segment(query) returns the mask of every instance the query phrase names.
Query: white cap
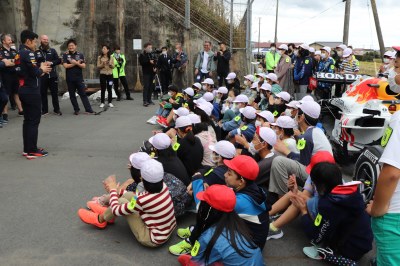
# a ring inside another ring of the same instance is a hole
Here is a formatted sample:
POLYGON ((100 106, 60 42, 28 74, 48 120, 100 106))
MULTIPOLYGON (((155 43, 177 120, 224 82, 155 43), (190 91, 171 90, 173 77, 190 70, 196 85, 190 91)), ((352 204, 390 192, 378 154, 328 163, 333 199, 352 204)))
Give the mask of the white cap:
POLYGON ((268 91, 271 91, 272 90, 272 86, 266 82, 265 82, 262 84, 260 89, 268 91))
POLYGON ((159 150, 163 150, 171 146, 171 140, 169 136, 167 134, 163 133, 157 133, 156 135, 152 136, 149 140, 149 141, 154 147, 155 148, 159 150))
POLYGON ((319 50, 317 51, 315 51, 314 55, 321 55, 321 51, 319 50))
POLYGON ((181 116, 187 116, 189 114, 189 110, 188 109, 184 107, 181 107, 177 109, 173 109, 173 112, 180 117, 181 116))
POLYGON ((239 110, 244 116, 245 117, 249 119, 255 119, 256 117, 256 109, 250 106, 246 106, 245 108, 242 108, 239 110))
POLYGON ((201 119, 200 116, 192 113, 187 116, 190 118, 190 119, 192 123, 192 124, 196 124, 201 123, 201 119))
POLYGON ((141 172, 141 177, 148 182, 153 183, 157 183, 163 180, 164 172, 164 170, 162 164, 154 159, 150 159, 143 163, 143 165, 140 172, 141 172))
POLYGON ((353 53, 351 52, 353 52, 351 48, 348 48, 344 49, 342 57, 345 57, 343 58, 348 57, 353 53))
POLYGON ((306 44, 304 43, 299 46, 300 47, 304 49, 307 50, 309 49, 309 46, 306 44))
POLYGON ((252 82, 254 82, 254 76, 250 74, 245 76, 244 77, 244 78, 250 80, 252 82))
POLYGON ((196 107, 202 110, 209 116, 211 116, 213 108, 209 108, 211 107, 205 103, 201 103, 203 104, 200 104, 196 107))
POLYGON ((324 50, 328 52, 329 53, 331 53, 331 48, 327 46, 324 47, 320 49, 323 50, 324 50))
POLYGON ((319 118, 321 110, 321 107, 317 102, 313 101, 303 101, 303 102, 297 105, 297 107, 303 111, 306 114, 312 118, 317 119, 319 118))
POLYGON ((393 51, 391 57, 392 59, 396 59, 396 57, 397 51, 393 51))
POLYGON ((192 125, 191 119, 187 116, 182 116, 177 118, 175 124, 175 128, 187 127, 188 126, 192 125))
POLYGON ((391 51, 387 51, 383 54, 385 55, 383 56, 392 57, 393 52, 391 51))
POLYGON ((250 88, 253 89, 258 87, 258 82, 253 82, 250 88))
POLYGON ((217 91, 217 93, 227 94, 228 93, 228 89, 225 87, 219 87, 217 91))
POLYGON ((341 45, 336 46, 336 48, 340 48, 344 50, 345 49, 348 47, 344 44, 339 44, 341 45))
POLYGON ((267 122, 272 123, 275 121, 274 115, 269 111, 261 111, 263 112, 257 113, 255 114, 265 119, 267 122))
POLYGON ((232 80, 236 78, 236 74, 233 72, 232 72, 228 74, 226 78, 228 80, 232 80))
POLYGON ((209 102, 214 100, 214 96, 213 93, 209 92, 205 92, 207 93, 204 93, 202 97, 205 101, 209 102))
POLYGON ((285 44, 281 44, 278 49, 285 50, 287 51, 288 50, 288 46, 285 44))
POLYGON ((276 122, 271 124, 272 125, 277 126, 283 128, 295 128, 297 126, 296 123, 293 118, 292 118, 288 116, 281 116, 277 118, 276 122))
POLYGON ((277 92, 276 97, 278 97, 282 99, 287 102, 289 102, 291 97, 289 93, 285 91, 283 91, 278 93, 277 92))
POLYGON ((199 89, 203 88, 201 87, 203 86, 199 83, 197 82, 193 84, 192 87, 194 86, 195 87, 199 89))
POLYGON ((299 101, 292 101, 286 104, 286 106, 290 108, 298 109, 297 105, 299 104, 299 101))
POLYGON ((267 74, 266 78, 272 80, 273 82, 277 82, 278 80, 277 75, 274 73, 270 73, 268 74, 267 74))
POLYGON ((204 98, 203 99, 202 97, 198 99, 193 101, 196 105, 197 105, 207 102, 204 98))
POLYGON ((235 103, 245 103, 247 104, 249 100, 247 96, 242 94, 241 94, 237 96, 236 97, 233 101, 235 103))
POLYGON ((267 142, 270 145, 274 147, 277 141, 277 137, 275 131, 268 127, 260 127, 259 130, 259 135, 263 141, 267 142))
POLYGON ((141 169, 144 162, 151 159, 151 158, 147 153, 143 152, 135 152, 137 153, 132 153, 129 157, 130 164, 135 168, 140 170, 141 169))
POLYGON ((230 142, 225 140, 221 140, 214 145, 209 145, 209 149, 212 151, 213 151, 224 158, 231 159, 235 157, 236 155, 236 150, 234 145, 230 142))
POLYGON ((308 48, 310 49, 308 49, 310 53, 314 53, 315 52, 315 48, 311 47, 308 48))
POLYGON ((258 77, 256 76, 264 78, 265 80, 266 74, 264 73, 256 73, 255 76, 258 77))
POLYGON ((214 85, 214 81, 210 78, 207 78, 201 83, 204 84, 214 85))
POLYGON ((189 87, 185 89, 184 92, 190 96, 193 97, 194 96, 194 92, 193 88, 189 87))
POLYGON ((303 97, 299 102, 300 103, 302 103, 306 101, 314 101, 314 99, 311 95, 307 95, 303 97))

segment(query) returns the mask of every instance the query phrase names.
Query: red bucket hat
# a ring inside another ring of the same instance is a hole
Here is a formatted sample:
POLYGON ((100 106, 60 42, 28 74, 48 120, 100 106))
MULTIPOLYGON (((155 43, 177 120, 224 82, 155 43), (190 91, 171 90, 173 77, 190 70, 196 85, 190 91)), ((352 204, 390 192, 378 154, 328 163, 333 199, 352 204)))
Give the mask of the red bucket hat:
POLYGON ((237 156, 231 160, 224 160, 224 164, 229 168, 233 170, 243 177, 249 180, 254 181, 257 177, 259 173, 259 167, 257 163, 252 157, 244 155, 239 155, 237 156))
POLYGON ((326 151, 317 151, 312 157, 310 163, 306 168, 305 171, 309 174, 314 166, 319 163, 324 162, 335 163, 335 160, 333 156, 330 152, 326 151))
POLYGON ((207 202, 211 207, 220 211, 227 212, 232 212, 236 204, 236 196, 233 190, 224 185, 215 184, 209 187, 204 191, 199 192, 196 196, 199 200, 207 202))

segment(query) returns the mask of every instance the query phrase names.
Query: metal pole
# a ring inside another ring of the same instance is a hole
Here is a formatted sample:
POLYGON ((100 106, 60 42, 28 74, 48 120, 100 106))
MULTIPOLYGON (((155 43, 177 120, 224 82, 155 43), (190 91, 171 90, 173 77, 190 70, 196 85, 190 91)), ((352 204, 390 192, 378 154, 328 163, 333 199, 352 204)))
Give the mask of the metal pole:
POLYGON ((348 44, 349 28, 350 14, 351 0, 343 0, 346 1, 345 10, 344 24, 343 37, 343 42, 345 45, 349 45, 348 44))
POLYGON ((260 27, 261 17, 259 17, 259 24, 258 39, 258 55, 259 57, 260 49, 260 27))
POLYGON ((371 5, 374 17, 377 34, 380 48, 381 58, 383 60, 385 49, 382 33, 379 20, 376 4, 376 2, 375 0, 371 0, 371 5))
POLYGON ((233 4, 234 0, 231 0, 230 17, 230 38, 229 45, 232 53, 233 47, 233 4))
POLYGON ((190 29, 190 0, 186 0, 185 3, 185 27, 186 29, 190 29))
POLYGON ((278 14, 279 0, 277 0, 276 7, 276 14, 275 29, 275 34, 274 41, 276 45, 277 42, 277 36, 278 20, 278 14))

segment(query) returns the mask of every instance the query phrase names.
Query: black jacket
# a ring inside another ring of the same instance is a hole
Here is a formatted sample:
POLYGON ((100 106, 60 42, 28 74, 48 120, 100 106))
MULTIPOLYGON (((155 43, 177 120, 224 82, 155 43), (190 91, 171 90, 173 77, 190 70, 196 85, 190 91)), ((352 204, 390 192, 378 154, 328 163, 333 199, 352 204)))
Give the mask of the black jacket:
POLYGON ((316 221, 311 220, 310 216, 305 214, 302 218, 303 227, 306 233, 312 241, 313 244, 321 244, 325 247, 329 247, 338 254, 353 260, 358 260, 366 253, 372 249, 373 234, 372 234, 370 217, 365 211, 365 207, 363 199, 361 195, 357 189, 357 185, 339 186, 333 189, 332 192, 320 198, 318 204, 318 214, 316 221), (318 215, 321 219, 318 223, 318 215))
MULTIPOLYGON (((7 50, 6 48, 2 47, 0 47, 0 60, 3 59, 12 59, 16 60, 17 58, 18 53, 17 51, 13 49, 7 50)), ((4 79, 11 78, 16 78, 16 71, 15 66, 11 66, 13 67, 6 67, 2 70, 4 79)))
POLYGON ((154 60, 152 58, 152 54, 144 51, 144 52, 140 54, 139 59, 139 61, 142 67, 143 74, 146 75, 150 75, 154 74, 153 68, 157 65, 151 63, 150 60, 154 60))
POLYGON ((201 142, 199 138, 195 136, 195 142, 192 144, 186 137, 182 139, 178 139, 179 147, 176 152, 178 156, 181 160, 185 166, 189 176, 191 177, 195 173, 202 167, 201 162, 202 164, 204 150, 201 142))
POLYGON ((39 79, 43 72, 39 67, 36 61, 34 52, 24 45, 21 45, 19 53, 20 57, 16 62, 16 69, 19 76, 20 83, 19 94, 40 94, 40 90, 39 86, 40 84, 39 79))
POLYGON ((161 71, 159 72, 170 72, 172 68, 172 58, 168 55, 166 55, 160 54, 158 58, 157 64, 157 68, 161 71))
POLYGON ((61 60, 56 50, 52 48, 44 49, 41 45, 38 50, 36 50, 35 54, 38 66, 43 62, 48 61, 48 62, 52 62, 52 71, 48 74, 50 75, 46 75, 43 77, 52 77, 50 78, 57 77, 57 75, 56 66, 60 64, 61 64, 61 60))
POLYGON ((187 187, 190 183, 190 179, 188 175, 185 167, 181 160, 175 155, 175 156, 171 157, 167 157, 163 156, 155 158, 158 161, 163 165, 164 171, 165 172, 173 175, 183 182, 187 187))
POLYGON ((226 50, 225 50, 221 56, 220 51, 217 52, 217 56, 214 56, 213 60, 216 61, 217 61, 217 73, 229 74, 229 62, 231 58, 231 54, 230 51, 226 50))

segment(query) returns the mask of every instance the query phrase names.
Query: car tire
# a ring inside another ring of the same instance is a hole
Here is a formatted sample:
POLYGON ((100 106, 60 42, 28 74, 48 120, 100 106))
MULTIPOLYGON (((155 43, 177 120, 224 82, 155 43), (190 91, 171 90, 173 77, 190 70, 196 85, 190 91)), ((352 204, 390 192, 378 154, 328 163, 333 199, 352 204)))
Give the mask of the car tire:
POLYGON ((381 168, 378 162, 382 154, 383 150, 382 146, 370 146, 363 149, 361 153, 356 162, 354 171, 353 180, 356 181, 361 181, 360 191, 364 199, 365 203, 367 203, 372 199, 374 194, 377 181, 379 175, 381 170, 381 168))

